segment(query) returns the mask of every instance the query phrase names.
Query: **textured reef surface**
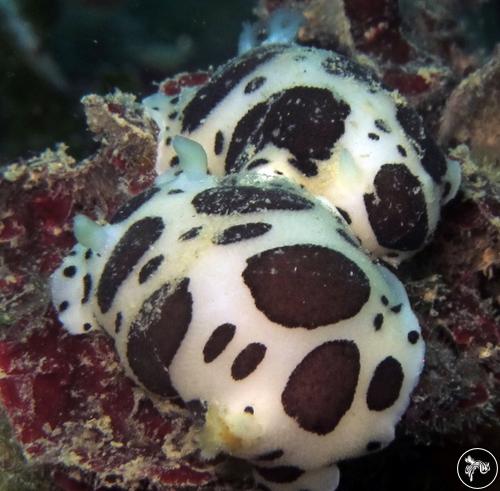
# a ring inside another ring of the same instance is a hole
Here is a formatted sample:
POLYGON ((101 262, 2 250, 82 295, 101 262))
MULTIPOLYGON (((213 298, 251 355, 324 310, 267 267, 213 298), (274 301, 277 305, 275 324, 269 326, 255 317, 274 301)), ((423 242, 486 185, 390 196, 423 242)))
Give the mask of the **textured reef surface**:
MULTIPOLYGON (((96 219, 109 219, 126 200, 150 186, 155 176, 156 128, 134 96, 118 92, 106 96, 90 95, 83 98, 88 127, 99 146, 94 154, 77 163, 63 144, 28 160, 20 160, 0 168, 0 398, 4 412, 0 442, 0 489, 124 490, 217 489, 253 489, 247 465, 225 459, 203 462, 193 442, 192 414, 179 405, 146 397, 124 374, 110 340, 105 334, 72 336, 62 329, 50 304, 47 279, 74 244, 71 219, 79 212, 96 219), (17 445, 28 462, 24 466, 17 445)), ((499 257, 500 213, 499 108, 500 51, 494 51, 486 59, 481 49, 464 49, 468 38, 457 21, 460 1, 436 8, 418 3, 399 9, 396 0, 308 0, 296 1, 262 0, 256 10, 262 20, 281 5, 299 7, 307 19, 299 34, 300 42, 338 50, 375 70, 387 86, 400 90, 419 111, 446 153, 462 164, 462 185, 457 198, 445 208, 432 244, 399 267, 397 274, 405 285, 427 344, 425 368, 409 409, 398 427, 397 441, 379 454, 340 465, 343 478, 339 489, 461 489, 455 475, 456 460, 468 447, 483 446, 500 456, 499 257), (411 29, 402 24, 411 18, 411 29)), ((180 74, 163 82, 162 91, 174 96, 181 86, 202 86, 210 74, 200 72, 180 74)))

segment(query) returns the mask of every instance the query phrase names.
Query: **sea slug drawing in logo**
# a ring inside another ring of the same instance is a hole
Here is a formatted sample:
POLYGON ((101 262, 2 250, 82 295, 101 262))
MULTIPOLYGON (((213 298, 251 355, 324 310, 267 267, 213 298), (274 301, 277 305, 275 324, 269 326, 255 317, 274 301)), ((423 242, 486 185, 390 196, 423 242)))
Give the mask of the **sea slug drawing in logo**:
POLYGON ((463 453, 457 463, 457 473, 462 483, 469 488, 474 489, 483 489, 487 488, 495 482, 498 472, 498 464, 494 455, 488 450, 481 448, 472 448, 463 453))
POLYGON ((475 460, 469 455, 465 456, 465 461, 468 465, 465 468, 465 472, 469 478, 471 482, 473 482, 474 476, 474 471, 479 470, 481 474, 487 474, 490 470, 490 464, 479 460, 475 460))

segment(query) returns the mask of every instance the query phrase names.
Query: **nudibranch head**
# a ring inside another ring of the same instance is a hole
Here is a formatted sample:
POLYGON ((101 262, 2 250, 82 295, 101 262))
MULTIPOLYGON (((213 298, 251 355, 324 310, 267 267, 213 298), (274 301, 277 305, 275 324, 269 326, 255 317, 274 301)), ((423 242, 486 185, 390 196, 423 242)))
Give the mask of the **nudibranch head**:
POLYGON ((456 194, 460 181, 460 170, 457 163, 447 160, 426 131, 421 118, 398 93, 385 88, 370 71, 342 56, 326 50, 290 45, 275 44, 260 47, 232 60, 217 70, 207 84, 198 90, 189 89, 174 97, 157 94, 145 100, 146 108, 160 128, 157 167, 159 174, 177 162, 171 143, 172 135, 181 134, 197 141, 207 150, 211 173, 218 176, 249 170, 268 175, 283 175, 315 195, 324 197, 342 213, 366 250, 395 264, 415 253, 428 242, 436 228, 441 206, 456 194))
POLYGON ((98 225, 79 217, 74 224, 79 242, 52 277, 53 299, 65 328, 76 334, 99 326, 114 338, 117 351, 128 375, 150 392, 165 397, 179 397, 185 402, 200 401, 207 411, 199 442, 207 456, 225 452, 252 462, 258 482, 269 489, 306 489, 321 491, 336 488, 339 477, 336 461, 382 448, 394 438, 394 427, 408 404, 423 364, 424 345, 416 318, 411 309, 404 288, 392 273, 364 253, 339 212, 285 179, 250 173, 239 173, 219 179, 206 173, 206 157, 198 144, 178 137, 173 144, 179 153, 179 166, 159 178, 154 186, 125 204, 107 225, 98 225))

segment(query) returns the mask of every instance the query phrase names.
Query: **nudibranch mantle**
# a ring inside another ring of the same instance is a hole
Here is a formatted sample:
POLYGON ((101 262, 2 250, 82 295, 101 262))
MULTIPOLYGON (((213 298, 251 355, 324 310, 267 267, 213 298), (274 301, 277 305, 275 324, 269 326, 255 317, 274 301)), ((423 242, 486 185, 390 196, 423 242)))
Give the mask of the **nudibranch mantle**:
POLYGON ((455 196, 460 183, 460 169, 458 163, 446 159, 425 129, 421 118, 397 92, 386 89, 369 70, 342 56, 330 51, 297 45, 271 44, 254 49, 232 60, 217 70, 207 84, 197 90, 190 88, 173 97, 158 93, 144 100, 147 111, 160 128, 157 167, 158 174, 178 163, 171 144, 173 135, 181 134, 199 142, 207 152, 211 173, 218 176, 250 170, 269 175, 283 175, 317 196, 322 196, 341 211, 366 250, 396 265, 422 248, 431 238, 438 222, 441 206, 455 196))
POLYGON ((186 403, 197 401, 206 409, 200 444, 207 457, 223 452, 248 460, 254 466, 256 481, 265 489, 327 491, 335 489, 339 479, 337 461, 383 448, 394 438, 394 427, 406 408, 423 365, 424 343, 403 286, 390 271, 363 252, 341 214, 286 179, 251 173, 241 173, 218 178, 206 173, 207 159, 201 146, 178 136, 174 142, 181 164, 160 176, 154 186, 126 203, 107 225, 98 225, 83 217, 75 219, 75 232, 79 242, 51 278, 54 305, 65 328, 76 335, 99 327, 112 337, 126 373, 149 392, 162 397, 179 397, 186 403))

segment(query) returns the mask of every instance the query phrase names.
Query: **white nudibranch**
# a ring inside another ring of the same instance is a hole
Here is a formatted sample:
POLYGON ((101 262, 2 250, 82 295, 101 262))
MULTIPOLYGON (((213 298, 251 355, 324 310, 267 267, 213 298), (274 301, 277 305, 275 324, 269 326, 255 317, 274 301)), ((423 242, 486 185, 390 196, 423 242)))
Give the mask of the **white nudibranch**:
MULTIPOLYGON (((403 286, 396 277, 364 252, 339 212, 283 177, 241 172, 218 178, 207 173, 207 155, 199 144, 177 136, 173 143, 180 164, 158 178, 154 186, 127 202, 106 225, 100 226, 80 216, 74 222, 79 242, 51 278, 53 300, 64 328, 75 334, 102 327, 114 340, 116 349, 128 375, 150 393, 185 401, 199 401, 205 409, 204 425, 199 434, 199 443, 205 456, 226 453, 249 461, 255 470, 255 479, 263 489, 333 491, 340 480, 337 461, 381 449, 394 438, 394 428, 406 408, 423 365, 424 343, 403 286)), ((250 135, 255 154, 249 162, 268 146, 250 135)), ((403 139, 388 110, 385 122, 403 139)), ((296 99, 278 99, 283 104, 293 113, 296 99)), ((213 171, 219 168, 211 151, 208 168, 213 171)), ((316 116, 336 126, 336 119, 320 113, 316 116)), ((318 107, 313 100, 307 99, 307 107, 318 107)))
MULTIPOLYGON (((178 163, 171 142, 173 135, 181 134, 199 142, 207 152, 210 172, 217 176, 251 170, 266 175, 282 175, 316 195, 326 199, 340 211, 366 250, 396 265, 428 244, 437 226, 441 206, 455 196, 460 183, 460 168, 456 162, 448 161, 426 131, 421 118, 397 92, 386 89, 369 70, 340 55, 326 50, 283 44, 270 44, 249 51, 221 66, 200 90, 186 89, 172 98, 158 93, 144 101, 147 111, 160 128, 157 166, 158 174, 178 163)), ((253 42, 244 34, 242 43, 251 46, 253 42)), ((293 27, 293 21, 285 15, 285 20, 293 27)))

